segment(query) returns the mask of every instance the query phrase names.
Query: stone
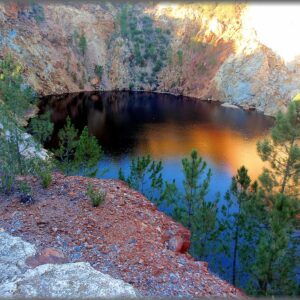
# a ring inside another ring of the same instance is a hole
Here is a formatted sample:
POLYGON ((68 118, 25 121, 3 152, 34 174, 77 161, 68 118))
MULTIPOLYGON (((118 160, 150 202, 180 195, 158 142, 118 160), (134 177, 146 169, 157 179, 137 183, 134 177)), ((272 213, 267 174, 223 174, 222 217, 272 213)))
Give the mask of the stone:
POLYGON ((167 248, 177 253, 185 253, 189 250, 190 246, 190 234, 188 230, 184 229, 183 229, 179 231, 178 230, 177 234, 170 238, 167 244, 167 248))
POLYGON ((225 102, 227 103, 223 103, 221 106, 223 107, 230 108, 238 109, 239 107, 238 106, 225 102))
POLYGON ((48 263, 55 264, 59 264, 66 263, 67 261, 65 256, 60 250, 52 248, 45 248, 38 254, 32 257, 27 258, 26 263, 29 266, 33 268, 43 264, 50 264, 48 263))
POLYGON ((137 295, 132 286, 120 280, 115 279, 110 276, 97 271, 88 263, 81 262, 79 263, 73 263, 58 265, 47 264, 39 266, 35 269, 29 270, 19 278, 11 282, 0 285, 0 296, 5 297, 59 297, 64 298, 68 297, 72 298, 111 297, 136 297, 137 295))
POLYGON ((20 275, 27 270, 26 260, 27 258, 36 254, 35 246, 29 243, 22 240, 21 238, 12 236, 5 232, 0 232, 0 283, 4 282, 11 279, 16 276, 20 275))

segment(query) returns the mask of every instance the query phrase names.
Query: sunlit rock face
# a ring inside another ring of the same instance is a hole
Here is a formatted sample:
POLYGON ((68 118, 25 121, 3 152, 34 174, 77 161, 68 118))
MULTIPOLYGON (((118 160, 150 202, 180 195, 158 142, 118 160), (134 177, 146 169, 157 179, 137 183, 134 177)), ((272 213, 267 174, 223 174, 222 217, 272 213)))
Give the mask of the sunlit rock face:
POLYGON ((247 107, 252 106, 269 114, 275 114, 277 110, 285 108, 287 104, 300 90, 300 46, 297 38, 298 34, 297 18, 300 8, 299 4, 255 3, 248 4, 218 3, 143 3, 123 5, 120 1, 105 2, 48 3, 34 4, 10 1, 0 4, 0 47, 2 55, 12 53, 23 65, 28 81, 41 94, 73 92, 81 90, 99 90, 128 89, 167 92, 205 99, 219 100, 247 107), (83 53, 80 47, 80 36, 85 36, 87 45, 83 53), (96 65, 101 67, 100 73, 96 71, 96 65))

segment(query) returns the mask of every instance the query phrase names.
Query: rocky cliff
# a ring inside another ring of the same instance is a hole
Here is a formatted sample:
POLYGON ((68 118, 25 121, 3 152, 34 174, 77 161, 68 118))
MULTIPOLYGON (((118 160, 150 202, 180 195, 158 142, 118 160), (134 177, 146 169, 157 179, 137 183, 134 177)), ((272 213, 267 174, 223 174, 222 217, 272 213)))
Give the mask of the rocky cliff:
MULTIPOLYGON (((131 89, 175 93, 205 99, 220 100, 247 107, 253 106, 267 114, 273 114, 279 109, 284 107, 300 90, 300 68, 294 55, 288 62, 271 42, 264 42, 260 35, 260 26, 256 19, 257 14, 253 14, 253 6, 246 4, 216 3, 168 4, 156 3, 148 4, 140 2, 135 4, 104 1, 92 2, 42 2, 38 4, 22 2, 5 1, 0 4, 0 40, 1 56, 11 52, 23 65, 28 82, 41 94, 53 94, 86 90, 94 90, 131 89)), ((278 39, 283 37, 273 32, 268 33, 278 39)), ((264 17, 268 27, 268 15, 264 17)))

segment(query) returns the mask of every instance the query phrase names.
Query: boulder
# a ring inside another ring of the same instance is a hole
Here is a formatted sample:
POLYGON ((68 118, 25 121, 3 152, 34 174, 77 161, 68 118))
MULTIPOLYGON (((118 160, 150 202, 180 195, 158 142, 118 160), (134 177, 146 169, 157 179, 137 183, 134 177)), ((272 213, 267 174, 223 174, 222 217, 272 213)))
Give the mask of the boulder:
POLYGON ((29 243, 22 240, 21 238, 12 236, 5 232, 0 232, 0 284, 15 277, 20 275, 25 272, 27 268, 26 263, 26 259, 36 254, 35 246, 29 243))
POLYGON ((79 262, 59 265, 47 264, 41 265, 33 269, 29 270, 20 277, 13 281, 0 285, 0 295, 3 297, 48 297, 74 298, 111 297, 136 297, 136 293, 132 286, 120 280, 115 279, 110 276, 95 270, 89 263, 79 262))

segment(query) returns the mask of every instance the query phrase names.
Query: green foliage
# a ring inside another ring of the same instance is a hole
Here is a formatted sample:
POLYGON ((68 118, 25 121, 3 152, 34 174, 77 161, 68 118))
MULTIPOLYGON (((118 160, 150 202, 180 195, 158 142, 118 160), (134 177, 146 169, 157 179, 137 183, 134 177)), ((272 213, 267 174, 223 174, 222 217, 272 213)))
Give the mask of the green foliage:
POLYGON ((264 214, 263 207, 256 197, 257 189, 257 182, 251 183, 251 179, 248 175, 248 171, 243 165, 238 171, 236 176, 233 177, 230 189, 225 195, 226 205, 223 205, 222 210, 223 219, 221 226, 226 230, 223 234, 223 242, 220 248, 224 250, 227 256, 232 262, 227 273, 231 272, 232 276, 231 281, 233 285, 239 285, 241 277, 236 274, 245 274, 247 270, 249 273, 249 264, 254 258, 250 256, 254 253, 246 250, 257 242, 257 236, 255 233, 260 224, 258 219, 253 217, 254 213, 258 214, 259 213, 264 214), (236 207, 234 207, 234 202, 236 207))
POLYGON ((84 128, 79 138, 78 139, 79 134, 71 122, 70 116, 66 120, 66 125, 60 130, 58 134, 59 140, 59 147, 53 151, 57 159, 57 165, 60 170, 67 175, 78 173, 82 174, 83 176, 87 176, 92 177, 96 176, 97 170, 97 165, 103 154, 101 147, 98 143, 95 137, 89 135, 87 126, 84 128))
POLYGON ((57 165, 60 170, 67 175, 74 173, 76 169, 76 164, 74 163, 74 159, 76 148, 78 144, 78 133, 74 126, 72 125, 70 117, 67 117, 66 121, 66 125, 59 131, 58 135, 59 141, 59 145, 58 149, 54 149, 53 152, 57 158, 57 165))
POLYGON ((299 144, 300 138, 300 105, 293 101, 289 106, 286 114, 279 112, 277 116, 275 125, 271 133, 271 139, 266 139, 257 143, 257 149, 262 160, 268 162, 270 167, 265 169, 260 179, 263 185, 269 190, 277 189, 279 191, 288 195, 299 196, 300 190, 299 191, 300 165, 300 148, 299 144))
POLYGON ((102 79, 103 71, 103 66, 99 65, 95 65, 94 72, 99 78, 100 80, 102 79))
POLYGON ((224 218, 222 226, 227 229, 223 240, 227 242, 227 256, 231 258, 232 284, 239 285, 239 274, 246 274, 248 283, 247 290, 250 294, 259 295, 293 295, 297 294, 296 271, 295 266, 299 265, 300 259, 299 255, 298 242, 295 232, 299 226, 299 220, 295 217, 300 213, 299 196, 299 173, 300 155, 298 142, 300 135, 300 111, 296 104, 291 103, 286 114, 278 113, 275 124, 271 132, 271 139, 265 139, 257 144, 258 152, 262 160, 269 162, 269 168, 265 168, 259 179, 259 185, 256 181, 252 184, 245 167, 238 170, 238 174, 233 178, 230 190, 226 195, 227 205, 222 208, 224 218), (231 210, 235 199, 239 209, 231 210), (252 247, 255 251, 249 251, 252 247))
POLYGON ((208 201, 205 199, 207 195, 210 181, 211 179, 211 170, 207 169, 207 165, 194 149, 189 158, 184 158, 182 162, 184 177, 183 185, 184 187, 184 193, 182 196, 182 205, 176 207, 174 211, 174 217, 191 230, 192 236, 193 246, 191 250, 196 256, 202 259, 206 257, 211 250, 211 241, 215 239, 217 234, 217 227, 218 197, 212 201, 208 201))
MULTIPOLYGON (((73 33, 72 37, 73 39, 73 44, 75 44, 76 48, 77 46, 82 56, 84 56, 86 52, 87 48, 87 40, 84 33, 79 34, 76 29, 73 33)), ((80 64, 76 65, 79 66, 79 65, 80 64)))
POLYGON ((32 191, 31 188, 26 181, 21 181, 19 184, 19 189, 21 193, 26 194, 31 194, 32 191))
POLYGON ((148 196, 149 199, 155 203, 159 204, 163 186, 162 173, 163 168, 161 161, 157 162, 151 159, 150 155, 134 158, 131 160, 130 173, 128 177, 126 178, 122 170, 119 170, 119 179, 127 182, 130 187, 135 189, 148 196), (150 182, 150 184, 146 185, 146 182, 150 182))
POLYGON ((22 70, 21 66, 15 63, 10 55, 0 61, 0 98, 4 101, 0 103, 0 118, 1 122, 0 131, 0 187, 1 191, 7 193, 11 192, 15 184, 15 179, 17 175, 35 174, 37 160, 41 166, 43 162, 38 159, 39 145, 35 143, 20 125, 22 123, 23 117, 32 107, 36 100, 36 96, 32 89, 25 83, 22 74, 22 70))
POLYGON ((44 8, 43 6, 38 4, 34 4, 33 6, 32 4, 32 14, 37 23, 42 23, 45 19, 44 8))
POLYGON ((94 207, 97 207, 103 203, 104 203, 106 195, 106 193, 105 191, 101 189, 97 189, 89 183, 87 190, 87 196, 89 197, 91 202, 94 207))
POLYGON ((31 87, 26 84, 22 76, 22 67, 18 64, 14 63, 12 56, 7 56, 2 60, 0 62, 0 93, 1 99, 5 102, 2 106, 2 110, 6 110, 7 116, 11 118, 9 119, 16 124, 29 110, 32 106, 32 104, 35 104, 37 99, 35 94, 31 87))
POLYGON ((97 170, 98 170, 97 165, 99 161, 103 156, 103 152, 100 145, 99 145, 97 140, 94 136, 90 136, 87 129, 89 128, 85 127, 82 132, 78 143, 76 147, 75 156, 75 162, 80 171, 82 175, 92 177, 96 176, 97 170))
POLYGON ((119 16, 119 21, 121 33, 123 37, 127 37, 128 33, 128 23, 127 16, 128 10, 126 5, 124 5, 121 10, 119 16))
POLYGON ((35 139, 42 144, 43 144, 49 140, 53 131, 54 126, 52 122, 51 121, 51 115, 49 111, 45 113, 30 120, 29 130, 32 134, 35 139))
POLYGON ((78 86, 79 88, 79 89, 83 90, 84 89, 84 85, 82 81, 80 81, 78 86))
POLYGON ((40 176, 42 183, 43 188, 47 189, 50 186, 52 182, 52 176, 50 171, 42 171, 44 172, 40 172, 40 176))
POLYGON ((132 83, 129 84, 129 89, 130 91, 134 89, 134 84, 132 83))
POLYGON ((153 72, 157 73, 158 72, 162 69, 163 65, 161 61, 159 60, 157 60, 155 65, 153 69, 153 72))
POLYGON ((182 50, 178 50, 177 53, 178 62, 179 66, 182 66, 183 64, 183 51, 182 50))
POLYGON ((74 83, 77 83, 77 77, 76 73, 73 72, 71 75, 72 79, 74 83))
POLYGON ((78 46, 80 51, 83 56, 85 55, 87 48, 87 40, 84 34, 85 33, 82 33, 79 38, 79 41, 78 46))
POLYGON ((297 241, 294 236, 296 221, 295 216, 300 213, 299 200, 289 197, 283 194, 279 193, 272 198, 272 208, 268 204, 269 211, 264 217, 265 228, 259 232, 259 237, 255 254, 255 260, 252 266, 251 272, 253 284, 257 289, 255 293, 259 295, 294 295, 297 289, 295 280, 296 274, 295 266, 299 264, 299 250, 297 250, 297 241))
MULTIPOLYGON (((154 78, 163 68, 168 57, 169 43, 170 38, 166 31, 161 28, 154 27, 154 23, 151 17, 144 14, 140 15, 140 11, 128 5, 123 5, 119 13, 120 35, 124 38, 124 42, 128 45, 132 52, 134 60, 129 61, 131 68, 135 68, 131 71, 138 75, 134 77, 136 78, 144 84, 155 84, 154 78), (146 67, 149 74, 150 75, 146 77, 136 73, 138 72, 144 72, 140 69, 145 69, 146 67)), ((136 85, 139 82, 135 82, 136 85)))

